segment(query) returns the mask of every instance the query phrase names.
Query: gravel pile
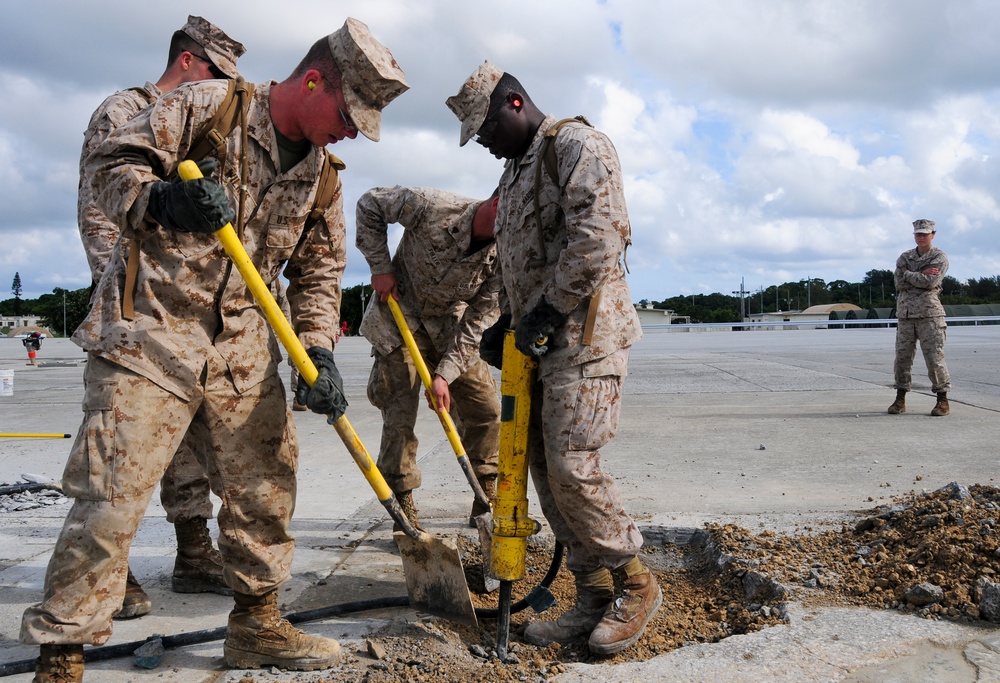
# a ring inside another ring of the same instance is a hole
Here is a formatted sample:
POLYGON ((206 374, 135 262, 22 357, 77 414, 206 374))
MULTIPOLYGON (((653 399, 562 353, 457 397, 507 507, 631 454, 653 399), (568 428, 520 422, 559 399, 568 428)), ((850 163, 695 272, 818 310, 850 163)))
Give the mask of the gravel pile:
POLYGON ((69 499, 63 495, 58 484, 38 475, 28 474, 21 474, 21 480, 14 482, 0 482, 0 514, 4 513, 24 511, 47 506, 68 504, 69 499))

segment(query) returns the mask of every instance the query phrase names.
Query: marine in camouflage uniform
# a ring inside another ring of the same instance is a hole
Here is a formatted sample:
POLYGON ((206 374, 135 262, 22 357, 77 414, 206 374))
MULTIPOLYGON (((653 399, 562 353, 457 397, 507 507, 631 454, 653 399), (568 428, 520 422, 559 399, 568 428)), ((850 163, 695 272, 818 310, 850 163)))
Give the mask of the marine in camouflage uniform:
POLYGON ((188 84, 171 91, 112 133, 86 161, 86 171, 99 204, 140 256, 132 320, 123 316, 126 271, 118 242, 96 292, 93 308, 72 339, 89 352, 83 422, 66 468, 67 494, 75 498, 46 573, 44 601, 27 609, 22 619, 21 642, 44 645, 39 670, 54 670, 62 663, 50 660, 83 655, 78 643, 103 644, 111 635, 111 616, 122 599, 127 552, 156 484, 187 432, 205 444, 210 481, 224 502, 218 517, 226 583, 235 591, 235 606, 229 617, 224 656, 229 666, 247 668, 266 666, 308 670, 332 666, 340 657, 339 643, 294 629, 278 612, 276 591, 288 578, 294 545, 287 527, 294 509, 298 445, 278 370, 281 354, 263 313, 211 232, 234 218, 230 205, 242 207, 240 239, 267 284, 283 272, 290 282, 287 293, 295 331, 313 359, 330 359, 306 397, 311 408, 318 406, 317 387, 328 387, 327 403, 334 403, 337 384, 332 356, 346 251, 342 197, 336 197, 318 221, 306 223, 330 143, 362 133, 377 141, 382 108, 408 88, 403 71, 362 22, 349 18, 342 28, 317 42, 285 81, 257 84, 248 105, 246 130, 237 125, 223 143, 221 185, 212 179, 166 182, 225 98, 228 83, 217 80, 188 84), (246 154, 248 177, 239 178, 240 160, 246 154), (246 187, 246 205, 238 203, 241 183, 246 187))
POLYGON ((567 565, 576 579, 577 601, 573 609, 556 621, 529 624, 524 637, 537 645, 587 638, 592 653, 611 655, 636 642, 663 599, 655 579, 637 556, 643 541, 637 526, 625 510, 616 483, 602 468, 601 451, 617 430, 630 346, 642 336, 638 317, 632 305, 622 260, 631 235, 617 153, 606 135, 577 121, 564 126, 554 138, 556 174, 547 171, 542 150, 544 136, 557 120, 540 112, 518 81, 486 61, 446 103, 462 122, 460 144, 474 137, 495 156, 508 159, 501 177, 496 237, 502 277, 504 310, 510 313, 518 349, 538 357, 538 379, 532 391, 528 462, 541 507, 557 539, 567 548, 567 565))
POLYGON ((949 375, 945 362, 943 349, 946 339, 945 311, 940 301, 941 285, 949 266, 947 254, 932 245, 936 230, 934 220, 920 219, 913 222, 914 236, 917 247, 902 253, 895 264, 894 278, 897 298, 896 307, 897 327, 895 347, 894 375, 897 398, 887 411, 891 414, 905 413, 905 395, 911 388, 911 372, 918 339, 925 360, 932 389, 938 399, 930 414, 936 416, 946 415, 951 411, 947 396, 951 388, 949 375))
MULTIPOLYGON (((434 378, 435 400, 453 415, 472 468, 488 499, 494 495, 497 469, 500 409, 495 379, 477 351, 482 333, 496 321, 500 282, 493 231, 497 198, 481 201, 441 190, 395 186, 372 188, 357 201, 357 248, 364 254, 372 274, 372 284, 380 297, 372 297, 359 331, 372 343, 374 360, 368 387, 369 401, 382 412, 383 426, 377 465, 413 523, 418 523, 411 491, 421 485, 421 474, 416 462, 418 442, 413 430, 420 401, 422 382, 385 299, 392 294, 397 299, 425 363, 434 378), (388 244, 388 224, 399 223, 405 231, 391 259, 388 244)), ((474 504, 471 517, 488 511, 474 504)))
MULTIPOLYGON (((85 169, 86 159, 111 133, 169 90, 182 84, 220 77, 237 78, 236 62, 245 51, 244 46, 201 17, 189 16, 186 24, 172 35, 167 68, 156 83, 148 82, 143 86, 119 91, 106 98, 92 115, 84 137, 80 161, 80 176, 78 198, 78 226, 95 288, 108 264, 113 249, 121 234, 119 226, 107 218, 95 201, 85 169)), ((233 594, 223 580, 221 558, 212 544, 206 521, 213 516, 209 482, 203 466, 195 454, 199 444, 186 436, 161 480, 160 497, 168 522, 175 525, 179 545, 171 586, 178 592, 213 592, 229 595, 233 594)), ((151 602, 130 570, 120 617, 142 616, 151 610, 151 602)), ((128 244, 123 244, 119 253, 127 260, 128 244)))

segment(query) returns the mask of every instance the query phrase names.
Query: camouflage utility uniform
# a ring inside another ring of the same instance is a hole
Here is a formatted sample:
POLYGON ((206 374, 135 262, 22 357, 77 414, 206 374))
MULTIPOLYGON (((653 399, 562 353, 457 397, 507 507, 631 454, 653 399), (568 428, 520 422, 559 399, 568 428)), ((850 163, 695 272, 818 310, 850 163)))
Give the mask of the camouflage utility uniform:
MULTIPOLYGON (((497 302, 500 283, 494 242, 472 242, 472 222, 481 201, 439 190, 397 187, 374 188, 363 195, 357 205, 357 248, 365 255, 373 275, 393 273, 398 283, 401 308, 428 369, 448 382, 453 399, 452 412, 477 479, 496 477, 500 411, 495 381, 486 363, 478 356, 481 333, 498 319, 497 302), (405 229, 394 256, 390 259, 387 236, 390 223, 398 223, 405 229)), ((404 492, 420 487, 421 475, 416 463, 417 439, 413 431, 423 385, 388 306, 373 295, 359 331, 373 344, 374 363, 367 391, 371 403, 382 411, 383 425, 378 464, 393 492, 404 492)))
POLYGON ((951 390, 949 374, 945 363, 943 350, 946 338, 945 312, 939 298, 943 279, 948 271, 949 263, 946 253, 932 245, 924 255, 919 254, 916 248, 906 251, 897 259, 894 276, 897 295, 896 312, 898 320, 895 349, 894 373, 896 390, 910 391, 911 385, 911 372, 918 339, 926 363, 933 393, 945 393, 951 390), (922 271, 929 268, 938 268, 940 272, 936 275, 924 275, 922 271))
MULTIPOLYGON (((226 582, 240 594, 262 595, 287 580, 294 545, 287 528, 294 508, 298 451, 296 436, 277 370, 281 358, 275 337, 248 289, 213 235, 169 231, 145 218, 151 183, 171 176, 225 97, 227 82, 209 81, 178 87, 113 132, 84 163, 99 205, 123 232, 95 294, 93 308, 72 339, 89 353, 83 420, 63 477, 66 493, 75 498, 47 571, 44 602, 25 611, 20 638, 27 643, 104 643, 111 634, 111 617, 121 603, 129 546, 157 482, 188 431, 206 447, 209 477, 224 501, 218 519, 226 582), (134 292, 135 314, 130 321, 122 316, 126 266, 121 250, 125 242, 142 255, 134 292)), ((327 152, 314 146, 290 171, 282 172, 269 107, 270 83, 258 84, 248 109, 248 146, 242 149, 239 125, 227 138, 221 178, 234 208, 237 204, 239 158, 248 154, 249 171, 242 243, 267 284, 283 270, 290 281, 287 296, 298 336, 304 345, 332 348, 338 321, 341 277, 345 266, 345 232, 341 197, 332 203, 321 220, 305 228, 327 152)))
MULTIPOLYGON (((107 218, 95 201, 86 173, 86 159, 110 134, 163 94, 154 83, 148 82, 141 89, 133 88, 120 91, 106 98, 93 114, 84 136, 80 162, 80 178, 78 196, 78 225, 85 252, 92 272, 92 281, 95 288, 108 264, 113 248, 121 233, 119 227, 107 218)), ((193 450, 198 444, 186 437, 170 463, 161 482, 160 498, 168 523, 179 524, 195 519, 210 519, 213 514, 209 483, 203 466, 196 457, 193 450)), ((128 246, 124 243, 119 252, 120 257, 127 260, 128 246)))
POLYGON ((555 137, 558 183, 543 167, 539 192, 542 234, 539 238, 534 202, 537 165, 545 162, 539 153, 544 133, 556 120, 550 116, 544 119, 525 155, 507 162, 501 178, 496 237, 504 290, 514 325, 543 298, 568 318, 555 333, 547 353, 539 358, 538 381, 533 389, 529 452, 530 467, 542 510, 557 539, 567 548, 567 568, 576 573, 618 568, 635 556, 643 544, 640 531, 625 510, 615 481, 602 470, 600 449, 613 438, 619 422, 621 392, 631 345, 641 337, 640 324, 631 299, 621 260, 630 234, 619 161, 613 145, 603 133, 581 124, 567 124, 555 137), (590 335, 584 335, 589 316, 593 326, 590 335))

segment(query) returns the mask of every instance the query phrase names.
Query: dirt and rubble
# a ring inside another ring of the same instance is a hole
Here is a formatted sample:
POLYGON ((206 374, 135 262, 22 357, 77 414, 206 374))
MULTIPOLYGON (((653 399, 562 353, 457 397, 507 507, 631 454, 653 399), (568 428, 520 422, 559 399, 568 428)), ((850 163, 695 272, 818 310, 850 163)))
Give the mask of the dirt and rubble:
MULTIPOLYGON (((568 663, 643 661, 691 643, 709 642, 783 623, 785 602, 793 600, 809 604, 850 605, 897 610, 929 618, 982 623, 983 585, 1000 575, 1000 490, 992 487, 951 485, 933 493, 910 493, 852 516, 852 521, 824 531, 806 527, 787 532, 753 532, 733 524, 714 524, 670 539, 671 530, 645 529, 648 542, 642 557, 656 574, 664 593, 664 606, 651 622, 642 641, 612 659, 593 659, 584 644, 538 648, 522 642, 523 625, 535 618, 553 619, 574 602, 572 579, 563 567, 550 588, 559 604, 540 616, 528 609, 511 616, 510 649, 514 659, 504 664, 495 657, 495 620, 483 619, 478 630, 430 618, 393 626, 370 636, 362 647, 345 649, 345 663, 334 672, 295 675, 285 680, 307 682, 358 681, 368 683, 474 681, 479 682, 544 681, 566 670, 568 663)), ((532 538, 525 581, 515 583, 515 602, 542 579, 551 558, 551 542, 532 538)), ((471 587, 480 573, 475 546, 470 542, 463 546, 471 587)), ((495 597, 476 595, 476 607, 496 607, 495 597)), ((248 671, 240 683, 261 681, 248 671)))
MULTIPOLYGON (((647 528, 643 559, 656 575, 664 594, 664 604, 639 643, 611 659, 594 659, 584 643, 540 648, 524 643, 521 635, 525 624, 534 619, 553 619, 574 603, 573 580, 563 566, 549 588, 558 604, 539 616, 531 608, 512 614, 508 662, 499 661, 495 653, 495 619, 482 618, 477 629, 418 614, 415 619, 397 619, 362 642, 345 643, 344 662, 333 671, 291 674, 277 671, 242 672, 241 683, 282 680, 309 683, 355 681, 370 683, 470 681, 474 682, 543 681, 563 672, 570 663, 643 661, 692 643, 716 642, 731 635, 752 632, 784 622, 785 604, 792 600, 809 605, 849 605, 896 610, 928 618, 979 624, 1000 621, 1000 534, 1000 488, 952 484, 937 491, 902 495, 822 529, 808 526, 780 532, 768 530, 754 532, 734 524, 711 524, 702 529, 647 528)), ((525 580, 514 583, 515 603, 537 586, 550 567, 554 544, 549 536, 530 538, 525 580)), ((481 584, 482 568, 477 543, 471 536, 459 538, 467 573, 474 592, 481 584)), ((495 594, 473 594, 476 608, 496 608, 495 594)))

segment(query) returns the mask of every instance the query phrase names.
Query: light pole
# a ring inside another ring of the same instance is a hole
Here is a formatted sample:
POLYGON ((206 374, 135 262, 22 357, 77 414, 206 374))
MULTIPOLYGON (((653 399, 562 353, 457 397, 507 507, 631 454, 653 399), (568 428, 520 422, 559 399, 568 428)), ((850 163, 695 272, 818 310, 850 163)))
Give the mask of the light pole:
POLYGON ((66 292, 64 289, 63 294, 63 316, 64 320, 63 331, 63 338, 66 338, 67 334, 67 328, 66 330, 67 325, 66 320, 67 320, 66 311, 66 292))

